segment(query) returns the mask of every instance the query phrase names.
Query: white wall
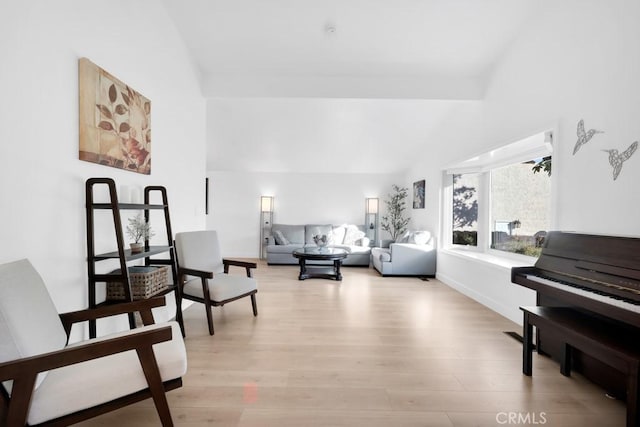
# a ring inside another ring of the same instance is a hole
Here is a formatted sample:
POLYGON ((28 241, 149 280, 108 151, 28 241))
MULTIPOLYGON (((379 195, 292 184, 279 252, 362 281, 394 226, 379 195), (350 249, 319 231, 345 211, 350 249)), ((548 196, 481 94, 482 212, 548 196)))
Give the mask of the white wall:
POLYGON ((640 157, 638 153, 626 163, 618 179, 613 181, 607 154, 599 150, 613 148, 623 151, 634 141, 640 140, 640 105, 637 101, 640 94, 640 29, 637 24, 640 17, 640 3, 632 0, 617 0, 608 2, 575 0, 564 2, 545 1, 539 17, 523 35, 496 71, 486 101, 486 137, 496 140, 527 133, 555 122, 559 130, 555 139, 554 166, 559 194, 557 225, 558 229, 639 236, 640 230, 637 215, 640 210, 639 200, 634 196, 640 177, 640 157), (607 132, 596 137, 574 156, 572 152, 576 139, 576 124, 582 117, 587 125, 607 132))
POLYGON ((286 173, 219 172, 212 171, 208 173, 210 180, 210 210, 207 219, 207 228, 218 230, 224 255, 257 258, 259 254, 260 232, 260 196, 274 196, 274 223, 295 224, 339 224, 346 223, 363 224, 365 217, 365 197, 380 197, 381 210, 385 207, 382 201, 391 190, 392 184, 398 184, 404 178, 400 175, 388 174, 320 174, 286 173))
MULTIPOLYGON (((205 173, 205 102, 200 94, 198 76, 172 23, 162 6, 152 0, 100 2, 96 0, 22 1, 2 1, 0 8, 0 91, 2 98, 0 105, 0 195, 2 202, 0 210, 0 263, 28 257, 43 277, 60 312, 87 307, 87 281, 84 183, 87 178, 98 176, 113 177, 118 184, 141 188, 146 185, 163 185, 167 187, 174 229, 200 228, 205 225, 203 189, 205 173), (152 175, 145 176, 78 160, 78 61, 79 57, 87 57, 150 99, 152 103, 152 175)), ((106 226, 97 236, 99 241, 110 237, 106 226)))
MULTIPOLYGON (((626 162, 618 179, 613 181, 607 154, 600 150, 614 148, 623 151, 634 141, 640 140, 640 78, 640 2, 629 0, 597 1, 569 0, 561 2, 546 0, 538 3, 538 12, 496 67, 491 79, 484 102, 478 111, 471 112, 454 128, 443 129, 443 135, 451 129, 446 146, 455 146, 455 153, 446 148, 423 168, 414 168, 406 175, 406 185, 419 176, 431 177, 436 182, 441 178, 437 175, 447 163, 468 158, 474 154, 555 127, 557 131, 554 138, 553 175, 556 185, 553 225, 555 229, 640 237, 640 224, 637 219, 640 211, 640 200, 637 196, 637 184, 640 180, 640 152, 626 162), (603 130, 606 134, 598 135, 574 156, 572 152, 576 139, 576 123, 583 118, 587 126, 603 130)), ((463 283, 469 288, 466 293, 473 297, 483 294, 484 302, 515 320, 517 305, 531 302, 531 295, 525 296, 513 293, 507 269, 497 274, 483 274, 485 268, 482 262, 467 260, 463 267, 446 252, 440 252, 437 273, 452 284, 463 283)), ((429 224, 436 224, 436 211, 419 218, 429 224)), ((427 199, 427 205, 434 205, 440 202, 427 199)), ((427 197, 437 197, 435 193, 427 191, 427 197)))
POLYGON ((417 155, 426 139, 440 124, 450 111, 466 101, 417 100, 413 99, 346 99, 324 98, 209 98, 207 104, 207 136, 209 143, 208 170, 297 173, 385 173, 401 173, 412 164, 420 164, 424 159, 417 155))
POLYGON ((411 209, 411 222, 410 226, 414 229, 421 229, 430 230, 440 237, 438 241, 443 241, 440 231, 440 226, 442 219, 441 199, 442 193, 442 181, 443 167, 457 160, 463 160, 481 152, 482 148, 477 146, 481 143, 482 110, 483 106, 482 102, 466 102, 457 105, 442 122, 438 129, 425 140, 424 154, 420 156, 421 162, 411 164, 406 174, 404 185, 411 190, 414 182, 425 179, 425 209, 411 209))

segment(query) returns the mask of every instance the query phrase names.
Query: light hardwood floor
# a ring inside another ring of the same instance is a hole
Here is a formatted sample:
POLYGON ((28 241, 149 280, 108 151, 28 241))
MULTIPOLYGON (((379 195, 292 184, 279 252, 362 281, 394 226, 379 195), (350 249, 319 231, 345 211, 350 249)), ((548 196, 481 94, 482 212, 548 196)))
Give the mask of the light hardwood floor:
MULTIPOLYGON (((603 391, 577 374, 568 379, 560 375, 558 364, 535 353, 533 377, 521 375, 521 345, 502 331, 521 331, 519 326, 434 279, 423 281, 416 278, 382 278, 370 268, 344 267, 342 282, 317 279, 297 281, 297 266, 267 266, 261 262, 255 275, 259 283, 258 303, 259 317, 253 318, 249 298, 214 309, 215 336, 208 336, 203 306, 197 303, 185 311, 189 365, 183 387, 167 393, 175 424, 181 426, 456 426, 542 425, 551 426, 625 426, 625 404, 606 398, 603 391)), ((148 400, 81 424, 85 426, 150 426, 159 424, 152 402, 148 400)))

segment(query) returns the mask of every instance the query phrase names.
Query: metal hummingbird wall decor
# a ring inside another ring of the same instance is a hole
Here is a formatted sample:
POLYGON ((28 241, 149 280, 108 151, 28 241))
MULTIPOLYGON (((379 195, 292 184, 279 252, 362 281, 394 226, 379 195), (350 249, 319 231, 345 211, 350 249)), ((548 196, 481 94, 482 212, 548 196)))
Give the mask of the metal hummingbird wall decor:
POLYGON ((591 129, 585 132, 584 125, 584 120, 582 119, 578 122, 577 129, 577 133, 578 139, 574 147, 573 154, 574 156, 581 147, 592 139, 594 135, 599 133, 603 133, 605 132, 595 129, 591 129))
MULTIPOLYGON (((609 162, 613 170, 613 180, 615 181, 618 177, 621 171, 623 165, 635 152, 638 145, 638 141, 635 141, 625 150, 621 153, 616 149, 601 150, 609 154, 609 162)), ((573 150, 573 156, 577 153, 581 147, 587 143, 597 134, 604 133, 604 131, 593 129, 585 131, 584 120, 580 119, 577 125, 577 137, 578 137, 573 150)))
POLYGON ((617 149, 613 149, 601 150, 609 153, 609 162, 613 169, 613 180, 616 180, 622 168, 624 162, 632 156, 636 150, 638 145, 638 141, 635 141, 624 151, 620 154, 617 149))

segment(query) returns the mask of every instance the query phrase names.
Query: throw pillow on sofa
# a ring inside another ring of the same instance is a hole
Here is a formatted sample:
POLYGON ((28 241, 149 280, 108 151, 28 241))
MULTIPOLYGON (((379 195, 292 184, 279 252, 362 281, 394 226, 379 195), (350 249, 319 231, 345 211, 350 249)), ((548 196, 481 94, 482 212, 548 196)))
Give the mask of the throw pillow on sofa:
POLYGON ((409 239, 409 243, 413 243, 421 245, 425 245, 429 241, 431 237, 431 233, 428 231, 414 231, 409 239))
POLYGON ((345 245, 355 245, 357 241, 365 237, 365 233, 363 231, 359 230, 357 226, 353 225, 348 225, 346 229, 345 235, 343 243, 345 245))
POLYGON ((332 228, 332 229, 328 236, 329 244, 332 245, 338 245, 343 243, 346 231, 346 227, 344 226, 339 226, 332 228))
POLYGON ((407 230, 402 236, 397 239, 396 243, 405 243, 422 245, 427 244, 431 237, 431 233, 428 231, 411 231, 407 230))
POLYGON ((283 231, 278 230, 274 232, 274 237, 277 245, 289 245, 290 243, 286 238, 282 232, 283 231))
POLYGON ((405 233, 396 240, 396 243, 414 243, 410 241, 412 235, 411 231, 407 230, 405 233))

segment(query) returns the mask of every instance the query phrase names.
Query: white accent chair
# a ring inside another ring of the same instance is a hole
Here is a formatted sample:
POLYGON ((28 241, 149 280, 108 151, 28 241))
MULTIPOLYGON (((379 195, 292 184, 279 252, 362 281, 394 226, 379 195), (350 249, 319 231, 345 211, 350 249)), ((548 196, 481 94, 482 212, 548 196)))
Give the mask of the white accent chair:
POLYGON ((371 256, 372 266, 383 276, 406 276, 433 277, 436 273, 436 266, 437 250, 434 237, 427 231, 417 231, 415 232, 408 232, 396 243, 391 243, 388 248, 372 247, 371 256))
POLYGON ((250 295, 254 317, 258 314, 256 301, 257 283, 252 276, 252 269, 258 268, 256 263, 227 259, 223 259, 221 255, 217 233, 213 230, 198 231, 177 233, 175 240, 182 298, 204 304, 207 318, 210 335, 214 335, 214 330, 212 312, 212 306, 223 306, 227 303, 250 295), (228 274, 230 266, 238 266, 246 269, 246 276, 236 276, 228 274))
POLYGON ((165 392, 180 387, 187 367, 186 351, 178 323, 172 322, 154 325, 151 308, 164 305, 164 297, 99 307, 95 309, 58 314, 41 277, 27 259, 0 265, 0 383, 0 403, 5 419, 0 419, 0 425, 16 426, 35 425, 69 425, 148 398, 152 398, 163 426, 173 426, 165 392), (145 326, 68 345, 68 337, 73 323, 139 311, 145 326))

